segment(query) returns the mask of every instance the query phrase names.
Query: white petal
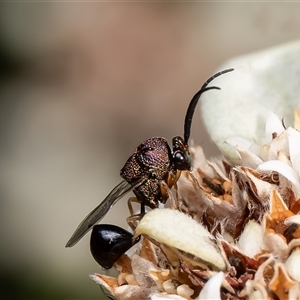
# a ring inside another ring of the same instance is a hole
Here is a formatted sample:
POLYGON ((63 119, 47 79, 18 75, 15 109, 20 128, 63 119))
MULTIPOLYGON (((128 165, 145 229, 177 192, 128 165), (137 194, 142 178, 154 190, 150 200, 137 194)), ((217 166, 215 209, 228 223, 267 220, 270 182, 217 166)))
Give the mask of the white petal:
POLYGON ((295 283, 289 290, 289 296, 288 294, 289 298, 287 299, 294 300, 299 300, 300 298, 300 285, 299 283, 295 283))
POLYGON ((179 285, 176 290, 177 290, 177 294, 186 299, 190 299, 190 297, 194 294, 194 290, 189 287, 188 285, 184 284, 180 285, 179 285))
POLYGON ((277 160, 278 156, 278 155, 277 151, 271 148, 270 145, 264 144, 261 148, 260 156, 264 161, 273 160, 277 160))
POLYGON ((176 293, 176 289, 172 279, 171 279, 164 281, 162 284, 163 289, 166 293, 170 294, 174 294, 176 293))
POLYGON ((272 140, 272 137, 273 133, 277 133, 277 135, 280 135, 285 129, 282 124, 282 121, 271 111, 270 110, 267 119, 265 131, 267 141, 269 144, 272 140))
MULTIPOLYGON (((277 158, 279 155, 279 153, 281 153, 287 156, 289 156, 290 155, 289 150, 288 137, 288 133, 286 130, 279 135, 273 139, 269 146, 270 150, 271 151, 277 153, 276 156, 277 158)), ((271 160, 273 158, 271 158, 267 160, 271 160)))
POLYGON ((208 176, 212 176, 213 177, 215 175, 213 171, 207 162, 207 160, 202 147, 198 146, 199 147, 196 147, 194 152, 193 167, 194 169, 201 168, 208 176))
POLYGON ((294 129, 293 128, 287 128, 288 134, 289 147, 290 159, 293 167, 296 171, 299 177, 300 165, 300 146, 299 148, 300 142, 300 133, 294 129))
POLYGON ((282 259, 286 255, 288 251, 288 247, 286 243, 283 238, 279 235, 275 233, 265 233, 264 238, 263 248, 271 253, 275 254, 273 255, 275 256, 282 259))
POLYGON ((230 145, 234 147, 238 146, 245 149, 250 149, 251 145, 252 147, 253 142, 250 142, 249 140, 239 137, 233 136, 235 137, 232 137, 226 138, 226 142, 230 145))
POLYGON ((173 294, 164 295, 156 294, 152 294, 151 296, 150 294, 150 299, 153 300, 168 300, 172 299, 181 300, 186 300, 186 298, 182 298, 181 296, 173 294))
POLYGON ((248 150, 242 148, 238 146, 236 146, 236 149, 240 156, 242 161, 242 164, 248 167, 255 169, 257 168, 257 166, 263 162, 259 157, 248 150))
POLYGON ((295 189, 293 190, 296 192, 296 196, 299 195, 300 189, 299 177, 298 176, 296 172, 289 166, 283 162, 278 160, 272 160, 270 161, 264 162, 259 165, 257 169, 263 171, 275 171, 279 173, 285 177, 293 184, 295 189))
POLYGON ((298 281, 300 281, 300 267, 299 269, 300 263, 300 249, 299 247, 295 249, 288 258, 285 263, 285 266, 288 273, 292 278, 298 281))
POLYGON ((289 225, 294 224, 292 223, 300 224, 300 215, 296 215, 289 217, 284 220, 284 224, 288 226, 289 225))
POLYGON ((214 239, 204 226, 197 222, 187 215, 176 210, 166 209, 156 209, 147 213, 142 219, 136 229, 136 235, 146 235, 167 246, 182 250, 208 262, 220 270, 224 270, 226 265, 224 260, 213 241, 214 239))
POLYGON ((221 299, 221 297, 220 290, 225 276, 223 272, 218 272, 218 273, 208 280, 206 284, 204 286, 199 295, 195 300, 206 299, 221 299))
POLYGON ((219 86, 222 91, 211 91, 208 93, 204 93, 202 99, 199 103, 204 123, 212 139, 222 151, 231 158, 232 154, 232 150, 224 142, 229 136, 240 136, 246 139, 258 142, 258 144, 265 135, 265 129, 266 111, 273 111, 288 126, 293 124, 293 110, 299 106, 300 85, 298 78, 295 74, 299 74, 300 68, 299 52, 300 50, 300 41, 299 40, 273 48, 232 59, 217 69, 222 70, 229 67, 236 68, 233 72, 220 76, 210 84, 212 85, 219 86), (226 151, 231 151, 227 154, 226 151))
MULTIPOLYGON (((225 173, 225 170, 221 170, 223 169, 219 166, 218 161, 219 163, 221 162, 217 160, 215 161, 207 161, 209 165, 210 166, 211 166, 218 175, 226 181, 230 181, 230 180, 225 173)), ((201 166, 200 169, 202 169, 201 166)))
POLYGON ((263 233, 262 226, 256 222, 252 220, 246 224, 246 225, 240 237, 237 245, 240 250, 245 254, 251 258, 261 251, 261 247, 263 240, 263 233))
POLYGON ((262 295, 264 294, 259 290, 257 290, 252 293, 251 294, 249 297, 249 300, 257 300, 268 299, 262 295))

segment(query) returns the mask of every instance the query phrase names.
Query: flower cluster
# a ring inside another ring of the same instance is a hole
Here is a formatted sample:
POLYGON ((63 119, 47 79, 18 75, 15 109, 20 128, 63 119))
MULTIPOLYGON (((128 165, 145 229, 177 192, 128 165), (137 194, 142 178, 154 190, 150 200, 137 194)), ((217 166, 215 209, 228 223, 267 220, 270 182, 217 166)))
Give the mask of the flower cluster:
POLYGON ((142 219, 136 229, 135 236, 142 235, 143 239, 135 253, 130 256, 124 255, 114 264, 119 273, 117 278, 96 274, 90 276, 108 291, 111 298, 120 300, 163 299, 300 299, 300 139, 300 111, 296 111, 294 128, 285 128, 284 124, 272 113, 267 116, 264 140, 254 143, 238 138, 230 138, 225 141, 235 148, 241 163, 233 166, 224 158, 206 159, 201 147, 191 149, 194 163, 193 172, 182 172, 174 193, 169 190, 170 208, 162 208, 148 212, 142 219))

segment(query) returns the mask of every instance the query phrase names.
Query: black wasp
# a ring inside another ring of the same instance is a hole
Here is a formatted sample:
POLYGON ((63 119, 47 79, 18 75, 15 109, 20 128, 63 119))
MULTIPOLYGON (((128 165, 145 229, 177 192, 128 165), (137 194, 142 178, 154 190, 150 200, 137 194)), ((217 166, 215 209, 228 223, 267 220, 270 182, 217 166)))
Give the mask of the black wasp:
POLYGON ((185 118, 184 125, 184 138, 177 136, 172 139, 172 150, 171 150, 166 139, 159 137, 155 137, 148 139, 139 145, 120 171, 120 175, 123 179, 97 207, 87 215, 85 219, 81 222, 67 243, 65 247, 72 247, 93 227, 90 244, 92 253, 96 261, 103 267, 107 269, 111 268, 118 258, 128 250, 137 240, 133 241, 131 233, 117 226, 104 224, 94 225, 103 219, 113 205, 121 199, 129 191, 133 190, 137 200, 141 205, 141 217, 145 212, 145 206, 152 208, 157 208, 159 203, 165 203, 168 197, 161 187, 162 180, 171 188, 179 176, 178 173, 183 170, 191 170, 191 160, 188 145, 192 120, 194 111, 201 94, 211 89, 221 89, 217 87, 206 87, 210 82, 217 77, 223 74, 233 71, 233 69, 227 69, 217 73, 208 79, 194 96, 190 102, 185 118))

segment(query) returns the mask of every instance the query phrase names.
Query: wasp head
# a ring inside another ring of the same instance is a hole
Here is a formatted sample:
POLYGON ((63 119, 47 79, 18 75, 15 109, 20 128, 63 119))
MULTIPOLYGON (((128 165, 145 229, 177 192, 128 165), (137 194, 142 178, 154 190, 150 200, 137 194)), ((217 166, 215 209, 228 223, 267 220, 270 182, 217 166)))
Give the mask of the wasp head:
POLYGON ((190 155, 188 146, 180 136, 175 136, 172 141, 173 147, 173 157, 172 159, 175 171, 176 170, 190 170, 191 168, 191 157, 190 155))

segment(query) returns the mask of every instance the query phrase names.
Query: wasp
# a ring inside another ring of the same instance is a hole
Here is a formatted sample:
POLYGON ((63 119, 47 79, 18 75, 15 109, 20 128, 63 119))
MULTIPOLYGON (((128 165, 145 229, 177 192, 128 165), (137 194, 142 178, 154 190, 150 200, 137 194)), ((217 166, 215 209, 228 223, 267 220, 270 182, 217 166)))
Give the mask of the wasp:
POLYGON ((169 196, 160 184, 164 181, 170 189, 179 177, 181 171, 186 170, 190 171, 192 167, 192 163, 188 145, 193 115, 198 101, 201 95, 205 92, 212 89, 221 89, 214 86, 208 87, 208 84, 217 77, 223 74, 233 71, 232 67, 217 73, 208 79, 190 101, 185 117, 184 124, 184 133, 183 138, 179 136, 175 136, 172 141, 172 151, 166 139, 161 137, 153 137, 141 143, 134 152, 128 159, 119 174, 123 179, 96 208, 89 213, 79 225, 67 243, 65 247, 72 247, 94 226, 90 245, 93 256, 103 268, 111 268, 115 261, 133 245, 136 241, 132 241, 132 234, 117 226, 100 224, 95 226, 123 196, 132 190, 141 206, 141 217, 145 212, 145 206, 150 207, 152 209, 157 208, 160 202, 165 204, 169 196), (111 254, 116 252, 116 256, 111 254))

